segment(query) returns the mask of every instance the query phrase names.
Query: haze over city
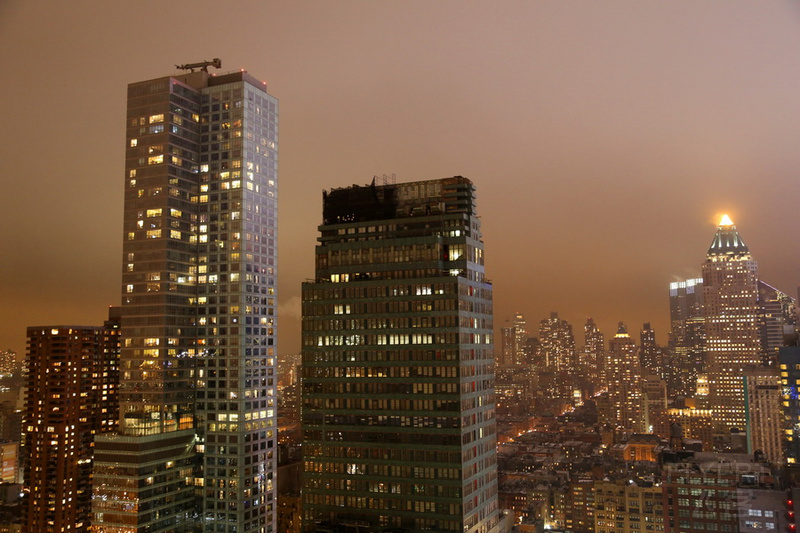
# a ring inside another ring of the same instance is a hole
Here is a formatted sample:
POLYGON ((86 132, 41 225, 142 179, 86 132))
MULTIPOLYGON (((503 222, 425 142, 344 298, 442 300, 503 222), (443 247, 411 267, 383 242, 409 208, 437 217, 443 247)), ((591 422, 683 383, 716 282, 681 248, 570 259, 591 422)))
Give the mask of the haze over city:
POLYGON ((758 263, 761 279, 794 296, 800 276, 796 210, 800 164, 800 5, 794 2, 600 3, 512 2, 242 2, 231 5, 208 2, 112 4, 94 2, 42 5, 13 2, 0 3, 0 47, 7 52, 0 95, 6 125, 0 149, 2 235, 0 347, 24 353, 25 326, 44 324, 99 324, 120 297, 125 98, 127 83, 165 75, 176 64, 222 57, 222 73, 243 68, 268 83, 270 93, 280 99, 279 234, 279 352, 299 351, 300 283, 314 274, 313 251, 321 216, 321 191, 393 176, 399 182, 464 175, 476 184, 486 246, 486 272, 494 284, 495 327, 522 311, 532 329, 553 310, 573 323, 577 335, 589 315, 610 335, 620 319, 634 332, 649 320, 664 344, 668 333, 667 283, 697 275, 721 214, 729 213, 758 263))

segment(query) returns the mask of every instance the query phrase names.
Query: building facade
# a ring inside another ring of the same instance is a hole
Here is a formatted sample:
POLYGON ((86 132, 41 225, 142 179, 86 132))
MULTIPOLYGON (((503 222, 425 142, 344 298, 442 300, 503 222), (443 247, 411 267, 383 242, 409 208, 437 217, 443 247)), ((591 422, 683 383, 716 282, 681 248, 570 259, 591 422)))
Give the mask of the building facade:
POLYGON ((208 74, 206 64, 201 70, 131 84, 128 88, 122 293, 121 416, 119 433, 98 443, 98 478, 95 484, 94 516, 100 532, 161 531, 270 532, 275 526, 276 383, 274 373, 277 344, 277 100, 266 92, 266 85, 243 71, 217 76, 208 74))
POLYGON ((775 464, 780 464, 783 459, 783 419, 781 385, 781 379, 777 368, 759 368, 746 371, 744 377, 746 408, 747 453, 761 452, 765 460, 775 464))
POLYGON ((96 435, 116 430, 118 417, 117 391, 119 354, 119 329, 110 324, 106 327, 63 326, 31 327, 27 329, 27 390, 23 423, 23 452, 25 499, 22 530, 31 533, 45 533, 69 531, 91 532, 91 515, 93 441, 96 435))
POLYGON ((743 430, 746 424, 744 386, 743 376, 746 368, 762 363, 762 352, 759 320, 758 279, 757 265, 734 225, 726 215, 720 222, 702 268, 704 298, 706 371, 708 386, 707 407, 713 410, 717 431, 723 435, 733 427, 743 430))
POLYGON ((491 285, 485 280, 480 222, 477 217, 474 185, 464 177, 388 185, 355 186, 323 193, 323 220, 317 245, 315 280, 303 284, 303 418, 305 471, 303 485, 303 531, 377 531, 384 528, 411 532, 442 531, 473 533, 494 531, 498 525, 491 285))
POLYGON ((780 378, 780 388, 782 407, 782 446, 784 457, 784 463, 794 468, 800 464, 800 346, 780 347, 778 354, 778 359, 780 378))

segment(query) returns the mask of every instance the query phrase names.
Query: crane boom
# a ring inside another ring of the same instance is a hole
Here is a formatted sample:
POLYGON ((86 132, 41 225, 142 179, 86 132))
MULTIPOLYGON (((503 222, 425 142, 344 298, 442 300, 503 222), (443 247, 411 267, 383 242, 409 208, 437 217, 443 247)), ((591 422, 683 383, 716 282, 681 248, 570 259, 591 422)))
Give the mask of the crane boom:
POLYGON ((194 63, 179 65, 175 65, 177 69, 185 70, 189 70, 193 73, 196 68, 200 68, 203 72, 208 72, 208 67, 212 66, 216 68, 221 68, 221 58, 213 58, 213 61, 205 61, 194 63))

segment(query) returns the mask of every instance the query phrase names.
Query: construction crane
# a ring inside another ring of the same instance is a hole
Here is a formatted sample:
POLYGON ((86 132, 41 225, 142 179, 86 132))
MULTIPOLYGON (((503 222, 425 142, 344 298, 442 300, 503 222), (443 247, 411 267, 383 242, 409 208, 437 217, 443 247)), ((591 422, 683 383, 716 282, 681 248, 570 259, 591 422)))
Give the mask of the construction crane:
POLYGON ((181 65, 175 65, 177 69, 185 70, 189 70, 193 73, 196 68, 200 68, 204 72, 208 73, 208 67, 212 66, 218 69, 221 68, 221 58, 215 58, 211 61, 204 61, 196 63, 187 64, 181 65))

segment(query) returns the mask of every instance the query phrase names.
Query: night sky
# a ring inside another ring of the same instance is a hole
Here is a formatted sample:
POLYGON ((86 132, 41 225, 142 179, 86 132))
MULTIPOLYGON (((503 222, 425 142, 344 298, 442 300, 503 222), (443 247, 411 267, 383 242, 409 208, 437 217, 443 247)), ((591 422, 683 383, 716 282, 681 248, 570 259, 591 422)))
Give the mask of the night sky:
POLYGON ((608 338, 623 319, 637 335, 643 321, 653 322, 659 344, 668 340, 668 282, 698 275, 721 213, 728 212, 759 263, 761 278, 794 296, 800 275, 800 2, 735 0, 691 2, 607 1, 251 1, 32 2, 0 0, 0 117, 0 176, 3 186, 0 196, 0 347, 23 352, 27 325, 102 324, 108 306, 120 301, 125 108, 127 83, 178 73, 173 65, 221 57, 222 73, 243 68, 264 81, 280 101, 279 232, 279 353, 299 351, 300 282, 313 276, 313 254, 323 189, 369 183, 374 175, 395 175, 398 182, 464 175, 476 183, 485 241, 487 275, 494 282, 495 324, 498 328, 518 310, 533 324, 555 311, 573 323, 580 344, 584 319, 592 315, 608 338))

